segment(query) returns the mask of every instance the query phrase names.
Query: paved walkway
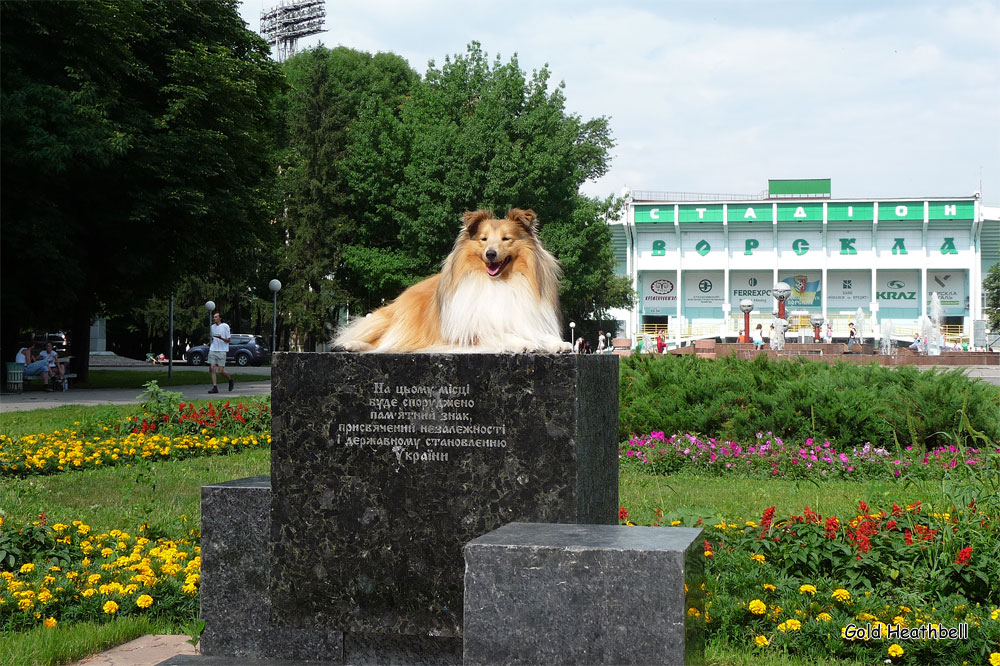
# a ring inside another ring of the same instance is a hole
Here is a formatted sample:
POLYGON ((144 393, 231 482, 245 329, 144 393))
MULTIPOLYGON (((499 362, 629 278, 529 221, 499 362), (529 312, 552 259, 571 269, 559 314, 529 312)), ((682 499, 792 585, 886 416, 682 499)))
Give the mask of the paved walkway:
POLYGON ((179 655, 193 655, 197 653, 195 648, 187 641, 189 637, 185 635, 147 635, 124 644, 73 663, 69 666, 155 666, 166 660, 179 655))
MULTIPOLYGON (((142 389, 76 389, 72 388, 68 391, 47 392, 43 390, 33 389, 21 394, 0 394, 0 413, 57 407, 65 405, 81 405, 138 404, 142 389)), ((206 393, 211 385, 206 372, 206 379, 204 384, 163 387, 167 391, 180 392, 185 400, 204 400, 208 399, 231 400, 249 396, 270 395, 271 387, 269 378, 262 377, 260 381, 236 382, 233 392, 228 392, 224 378, 219 384, 220 393, 216 395, 206 393)))

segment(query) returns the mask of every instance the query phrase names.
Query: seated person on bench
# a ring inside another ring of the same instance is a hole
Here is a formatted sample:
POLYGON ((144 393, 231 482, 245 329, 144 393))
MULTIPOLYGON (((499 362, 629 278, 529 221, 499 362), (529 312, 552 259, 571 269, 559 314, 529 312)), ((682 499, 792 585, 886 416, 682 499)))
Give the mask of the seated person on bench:
POLYGON ((47 391, 54 391, 49 385, 50 374, 48 368, 48 362, 35 354, 35 350, 30 347, 23 347, 16 353, 15 362, 25 364, 23 375, 25 379, 40 376, 47 391))
POLYGON ((47 362, 50 375, 53 379, 58 375, 60 382, 64 379, 64 370, 63 366, 59 361, 58 354, 54 349, 53 343, 49 342, 44 350, 40 352, 40 357, 47 362))

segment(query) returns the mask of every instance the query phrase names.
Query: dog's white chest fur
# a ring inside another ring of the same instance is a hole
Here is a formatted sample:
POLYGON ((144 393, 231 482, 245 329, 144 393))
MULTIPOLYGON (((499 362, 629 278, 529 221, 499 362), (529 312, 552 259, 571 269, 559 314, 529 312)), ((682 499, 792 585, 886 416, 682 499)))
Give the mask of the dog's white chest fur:
POLYGON ((539 349, 552 352, 562 351, 569 345, 561 340, 559 333, 559 317, 553 306, 541 300, 523 275, 515 274, 508 280, 493 279, 478 271, 462 276, 452 296, 442 304, 441 319, 441 335, 448 344, 460 347, 477 347, 480 351, 514 352, 539 349))

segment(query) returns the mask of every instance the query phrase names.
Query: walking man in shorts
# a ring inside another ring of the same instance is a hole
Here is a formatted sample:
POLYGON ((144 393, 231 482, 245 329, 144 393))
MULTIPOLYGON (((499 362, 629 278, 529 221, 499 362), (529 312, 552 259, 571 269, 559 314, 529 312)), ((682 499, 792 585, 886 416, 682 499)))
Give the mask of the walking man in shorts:
POLYGON ((213 394, 219 392, 217 386, 217 371, 228 379, 228 390, 232 392, 234 385, 234 380, 225 370, 226 358, 231 337, 230 327, 222 321, 219 311, 214 311, 213 316, 213 323, 211 327, 211 342, 208 355, 208 361, 210 365, 210 374, 213 387, 207 392, 213 394))

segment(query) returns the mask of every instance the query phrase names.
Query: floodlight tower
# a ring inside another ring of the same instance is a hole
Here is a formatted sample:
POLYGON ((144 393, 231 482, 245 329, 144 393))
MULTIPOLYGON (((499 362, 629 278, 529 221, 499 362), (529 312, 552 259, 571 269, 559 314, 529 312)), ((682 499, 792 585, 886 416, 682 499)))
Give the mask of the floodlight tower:
POLYGON ((295 54, 298 39, 304 37, 325 32, 324 23, 326 13, 325 0, 281 0, 280 4, 262 12, 260 22, 260 33, 272 47, 274 57, 281 62, 295 54))

